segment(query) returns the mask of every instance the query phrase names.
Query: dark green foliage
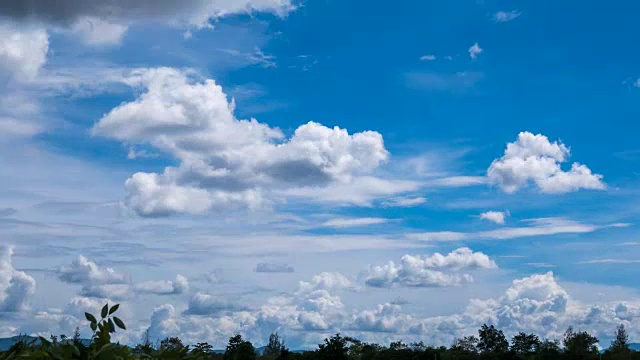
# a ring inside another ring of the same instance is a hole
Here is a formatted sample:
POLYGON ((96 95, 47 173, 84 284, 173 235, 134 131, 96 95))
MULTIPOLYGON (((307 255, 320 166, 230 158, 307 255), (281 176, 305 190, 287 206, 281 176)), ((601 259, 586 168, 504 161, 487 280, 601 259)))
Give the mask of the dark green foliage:
POLYGON ((521 332, 512 338, 511 345, 511 352, 519 359, 531 359, 540 347, 541 342, 537 335, 521 332))
POLYGON ((598 355, 598 351, 597 347, 598 339, 586 332, 575 332, 570 326, 565 333, 563 341, 565 357, 569 359, 587 359, 596 358, 598 355))
POLYGON ((257 358, 257 355, 254 347, 251 342, 243 340, 241 335, 238 334, 230 338, 224 354, 224 360, 253 360, 257 358))
POLYGON ((485 324, 478 330, 479 340, 477 344, 477 348, 481 353, 492 356, 492 358, 507 352, 509 347, 509 344, 505 336, 501 330, 496 329, 493 325, 489 326, 485 324))
POLYGON ((283 352, 287 352, 288 350, 283 339, 280 339, 278 332, 270 334, 269 341, 262 355, 267 358, 271 358, 275 359, 280 358, 283 352))

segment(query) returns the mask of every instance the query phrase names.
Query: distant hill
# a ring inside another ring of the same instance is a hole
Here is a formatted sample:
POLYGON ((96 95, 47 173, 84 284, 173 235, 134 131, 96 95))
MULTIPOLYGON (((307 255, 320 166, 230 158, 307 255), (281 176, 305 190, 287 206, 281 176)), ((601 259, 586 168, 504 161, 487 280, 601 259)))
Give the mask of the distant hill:
POLYGON ((630 343, 629 346, 632 350, 639 351, 640 351, 640 343, 630 343))

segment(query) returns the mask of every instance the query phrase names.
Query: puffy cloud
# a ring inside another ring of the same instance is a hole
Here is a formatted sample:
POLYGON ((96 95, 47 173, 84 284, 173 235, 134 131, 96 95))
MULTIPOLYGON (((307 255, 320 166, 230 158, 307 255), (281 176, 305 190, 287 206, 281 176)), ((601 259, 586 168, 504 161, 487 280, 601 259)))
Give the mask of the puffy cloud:
POLYGON ((175 281, 153 281, 143 282, 135 285, 135 290, 140 293, 145 293, 161 295, 173 295, 182 294, 187 292, 189 288, 189 282, 187 278, 181 275, 177 275, 175 281))
POLYGON ((473 281, 471 274, 461 274, 460 271, 479 269, 494 269, 498 266, 485 254, 466 248, 459 248, 446 255, 437 253, 425 258, 418 256, 404 255, 398 265, 392 261, 385 265, 370 267, 365 276, 365 282, 368 286, 377 287, 405 286, 410 287, 439 287, 456 286, 473 281), (447 270, 451 273, 446 273, 441 270, 447 270))
POLYGON ((516 10, 511 10, 513 11, 499 11, 495 13, 494 17, 494 21, 497 22, 508 22, 513 20, 519 17, 521 14, 520 12, 516 10))
POLYGON ((113 268, 101 268, 95 263, 81 255, 72 261, 71 266, 63 266, 58 270, 58 274, 61 281, 74 284, 90 285, 95 284, 99 285, 106 284, 121 284, 126 282, 126 278, 123 274, 117 273, 113 268))
POLYGON ((474 43, 468 50, 471 59, 475 60, 478 56, 478 55, 484 51, 483 49, 479 47, 478 43, 474 43))
POLYGON ((342 289, 349 288, 353 286, 352 282, 347 277, 340 273, 334 272, 323 272, 319 274, 314 276, 309 282, 301 281, 299 287, 301 292, 311 292, 317 290, 329 290, 342 289))
POLYGON ((0 311, 11 312, 20 312, 28 310, 30 301, 35 292, 36 283, 34 279, 24 272, 15 270, 12 263, 13 248, 8 246, 2 246, 0 249, 0 311))
POLYGON ((227 312, 231 312, 243 310, 246 308, 237 304, 237 301, 231 301, 215 296, 199 292, 192 296, 189 301, 188 308, 186 312, 187 314, 196 315, 216 315, 227 312))
POLYGON ((94 298, 100 298, 125 299, 131 297, 135 292, 140 293, 147 293, 160 295, 181 294, 187 292, 189 287, 189 283, 187 278, 178 274, 175 281, 150 281, 137 284, 132 284, 126 275, 118 272, 112 268, 108 267, 100 267, 95 263, 83 256, 78 256, 70 265, 61 267, 58 271, 58 275, 60 280, 67 283, 81 285, 81 295, 94 298))
POLYGON ((481 214, 480 215, 480 219, 481 219, 493 222, 501 225, 505 223, 505 219, 508 215, 509 217, 509 212, 492 211, 488 211, 481 214))
POLYGON ((29 80, 35 77, 46 61, 49 45, 48 34, 43 28, 30 26, 24 26, 8 22, 0 22, 0 73, 6 73, 13 77, 24 80, 29 80))
POLYGON ((513 193, 531 181, 544 193, 564 193, 583 189, 602 190, 606 188, 602 180, 602 175, 593 174, 589 168, 578 163, 573 163, 569 171, 561 170, 561 164, 567 161, 570 156, 570 149, 561 142, 551 143, 547 137, 541 134, 535 135, 529 132, 521 132, 515 142, 508 144, 504 154, 501 158, 494 160, 487 171, 488 178, 491 183, 498 186, 507 193, 513 193))
POLYGON ((18 2, 9 0, 0 0, 0 12, 6 17, 10 17, 17 20, 38 20, 43 22, 67 25, 87 17, 122 23, 157 22, 172 25, 184 26, 207 27, 210 19, 232 14, 241 13, 253 10, 263 12, 270 12, 284 14, 294 9, 291 0, 195 0, 181 1, 173 0, 160 2, 144 0, 133 3, 122 0, 110 1, 107 7, 102 1, 96 0, 83 1, 79 0, 68 0, 58 1, 54 4, 46 1, 28 0, 18 2))
POLYGON ((294 268, 288 264, 280 263, 260 263, 255 267, 255 272, 268 273, 294 273, 294 268))
POLYGON ((373 130, 352 134, 337 127, 331 128, 312 122, 298 127, 290 138, 286 140, 281 131, 254 120, 239 120, 235 118, 233 101, 229 102, 221 87, 212 80, 197 83, 185 72, 169 68, 138 70, 127 82, 146 91, 134 101, 120 105, 104 116, 93 128, 93 134, 109 137, 131 144, 147 144, 180 160, 178 167, 167 167, 162 174, 136 173, 125 184, 128 205, 141 215, 156 216, 177 213, 202 213, 214 208, 227 208, 231 206, 256 207, 263 203, 263 194, 278 192, 285 194, 293 189, 303 190, 298 195, 308 195, 307 189, 332 189, 334 185, 349 184, 364 180, 363 175, 373 170, 388 157, 381 135, 373 130))
POLYGON ((425 55, 420 57, 420 60, 425 61, 433 61, 437 59, 435 55, 425 55))

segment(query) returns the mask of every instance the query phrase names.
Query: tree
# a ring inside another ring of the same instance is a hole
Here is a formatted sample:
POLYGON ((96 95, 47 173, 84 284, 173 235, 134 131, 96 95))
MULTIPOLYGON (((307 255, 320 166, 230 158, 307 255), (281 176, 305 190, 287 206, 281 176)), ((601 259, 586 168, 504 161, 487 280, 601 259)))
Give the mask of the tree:
POLYGON ((477 345, 479 341, 475 336, 465 336, 465 337, 457 339, 452 347, 452 350, 460 352, 475 353, 477 352, 477 345))
POLYGON ((560 343, 556 340, 547 340, 541 341, 536 350, 536 359, 546 360, 559 358, 561 355, 560 343))
POLYGON ((534 334, 529 334, 522 332, 520 332, 512 338, 512 342, 511 349, 516 355, 522 358, 525 358, 535 353, 540 345, 540 341, 538 337, 534 334))
POLYGON ((318 354, 320 359, 325 360, 348 360, 348 352, 347 339, 343 337, 338 333, 330 338, 324 340, 324 343, 319 345, 318 354))
POLYGON ((622 324, 617 328, 615 339, 611 343, 609 350, 614 353, 622 353, 627 352, 631 349, 629 347, 628 336, 626 330, 622 324))
POLYGON ((72 340, 73 344, 77 346, 81 344, 81 338, 80 331, 79 327, 76 327, 73 335, 72 340))
POLYGON ((248 341, 243 340, 241 334, 236 335, 231 337, 225 350, 224 360, 256 360, 256 352, 254 347, 252 343, 248 341))
POLYGON ((564 349, 565 353, 569 359, 588 359, 598 354, 598 349, 597 347, 598 339, 585 331, 581 332, 575 332, 572 327, 569 327, 565 333, 563 341, 564 349))
POLYGON ((276 331, 276 333, 271 333, 269 337, 269 341, 264 351, 263 355, 267 357, 271 357, 275 358, 280 356, 283 351, 287 350, 284 339, 280 339, 279 335, 276 331))
POLYGON ((504 334, 501 330, 496 329, 493 325, 489 326, 485 324, 479 329, 479 340, 477 346, 478 350, 482 353, 489 354, 499 354, 506 353, 508 350, 509 344, 504 334))

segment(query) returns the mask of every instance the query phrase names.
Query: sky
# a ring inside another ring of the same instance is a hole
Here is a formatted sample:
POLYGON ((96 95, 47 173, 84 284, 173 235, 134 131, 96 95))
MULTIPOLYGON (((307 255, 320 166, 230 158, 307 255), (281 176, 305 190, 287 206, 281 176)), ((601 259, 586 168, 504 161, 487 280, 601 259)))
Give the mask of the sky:
POLYGON ((135 345, 147 330, 153 340, 177 335, 187 343, 206 341, 220 349, 236 332, 261 346, 272 332, 279 332, 293 349, 311 348, 336 332, 379 343, 421 341, 433 345, 449 345, 458 337, 474 334, 483 323, 498 325, 509 337, 522 330, 558 339, 569 326, 594 333, 605 348, 619 324, 627 326, 632 341, 640 341, 640 239, 635 228, 640 216, 638 124, 640 113, 640 50, 634 46, 637 5, 627 1, 565 2, 465 0, 388 2, 351 0, 264 0, 114 1, 108 9, 98 0, 0 1, 0 335, 70 333, 79 325, 87 337, 83 311, 96 312, 105 303, 118 303, 128 329, 117 340, 135 345))

